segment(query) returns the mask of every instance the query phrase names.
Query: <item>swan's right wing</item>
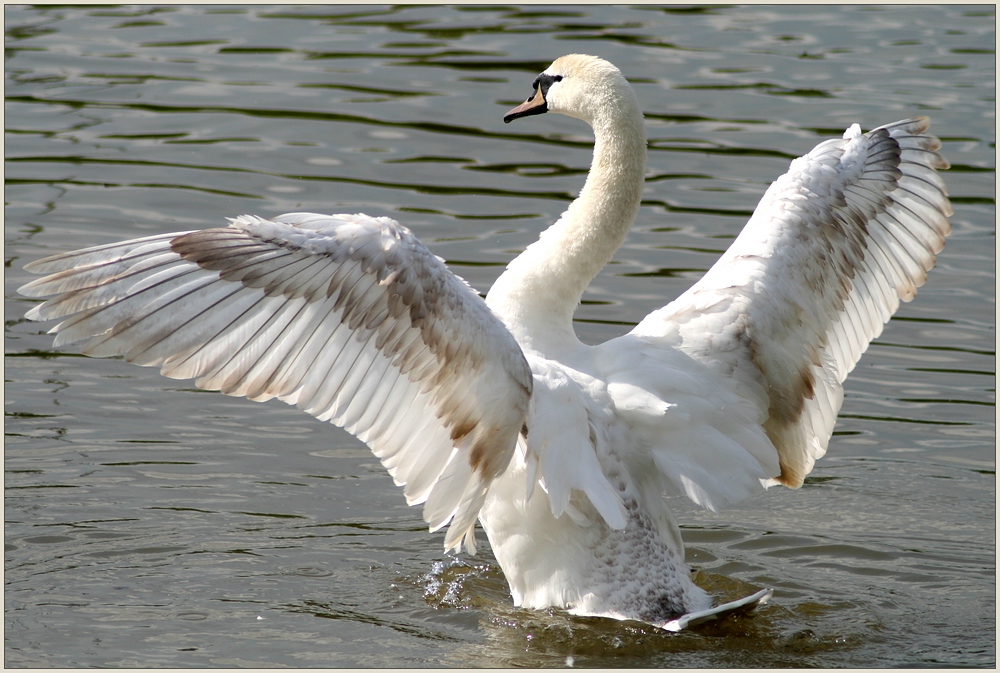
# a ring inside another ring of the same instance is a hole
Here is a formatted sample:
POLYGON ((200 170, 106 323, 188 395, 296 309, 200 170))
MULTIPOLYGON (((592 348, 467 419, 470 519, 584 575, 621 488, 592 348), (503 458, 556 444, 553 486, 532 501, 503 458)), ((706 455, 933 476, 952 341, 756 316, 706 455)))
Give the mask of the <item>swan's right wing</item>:
POLYGON ((90 337, 83 352, 98 357, 121 355, 134 364, 159 367, 170 378, 195 378, 197 387, 260 401, 276 397, 319 418, 342 426, 368 444, 413 504, 424 502, 424 517, 434 530, 451 522, 444 546, 474 551, 473 528, 490 483, 507 468, 527 412, 533 378, 517 342, 477 293, 443 264, 406 229, 388 218, 295 213, 268 220, 246 215, 232 220, 230 227, 162 235, 58 255, 27 265, 30 272, 51 274, 20 288, 27 297, 57 295, 26 314, 33 320, 65 319, 50 331, 57 333, 56 345, 90 337))
MULTIPOLYGON (((742 397, 758 406, 764 429, 776 450, 781 472, 769 475, 787 486, 798 487, 826 449, 842 399, 842 382, 900 304, 913 298, 949 234, 951 209, 944 183, 936 171, 949 166, 937 152, 940 141, 925 133, 930 121, 921 117, 886 125, 863 135, 855 124, 842 138, 822 143, 808 154, 792 162, 789 171, 770 186, 745 228, 718 262, 692 288, 670 304, 646 317, 630 334, 655 342, 665 342, 728 378, 742 397)), ((699 462, 697 446, 685 460, 699 462)))

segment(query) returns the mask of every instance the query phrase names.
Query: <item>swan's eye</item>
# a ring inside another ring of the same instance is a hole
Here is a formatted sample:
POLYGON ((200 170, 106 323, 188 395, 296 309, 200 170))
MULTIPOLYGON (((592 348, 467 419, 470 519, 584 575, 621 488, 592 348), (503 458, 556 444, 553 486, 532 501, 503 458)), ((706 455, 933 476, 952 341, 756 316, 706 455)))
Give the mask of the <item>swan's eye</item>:
POLYGON ((543 97, 547 97, 548 93, 548 90, 552 83, 561 81, 564 77, 561 75, 550 75, 546 73, 543 73, 537 77, 535 81, 536 91, 540 91, 543 97))

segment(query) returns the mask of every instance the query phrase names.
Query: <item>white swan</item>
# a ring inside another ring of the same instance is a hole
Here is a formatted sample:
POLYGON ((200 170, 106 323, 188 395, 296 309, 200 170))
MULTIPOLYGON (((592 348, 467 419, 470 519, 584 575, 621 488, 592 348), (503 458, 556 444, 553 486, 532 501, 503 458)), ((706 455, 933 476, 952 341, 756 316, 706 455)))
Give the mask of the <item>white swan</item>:
POLYGON ((799 159, 769 188, 746 227, 722 258, 687 293, 646 317, 631 333, 597 346, 582 345, 573 331, 572 316, 585 288, 621 245, 640 206, 646 150, 643 118, 633 90, 615 67, 596 57, 570 54, 557 60, 535 80, 533 97, 507 114, 505 120, 552 111, 587 121, 596 133, 593 162, 584 188, 562 217, 511 263, 484 301, 402 226, 387 218, 292 213, 269 220, 247 215, 232 219, 228 228, 165 234, 58 255, 28 264, 30 271, 51 274, 20 288, 27 297, 57 295, 27 313, 32 320, 58 319, 56 346, 90 337, 83 352, 96 356, 120 355, 174 378, 195 378, 197 386, 261 401, 275 397, 355 433, 373 449, 412 504, 422 503, 432 531, 450 523, 444 548, 474 550, 473 527, 480 518, 518 606, 561 606, 576 614, 636 619, 675 629, 711 605, 684 565, 682 540, 662 495, 680 492, 712 510, 771 483, 797 487, 826 449, 842 399, 841 383, 896 308, 922 285, 949 231, 947 190, 935 170, 947 168, 924 118, 905 120, 862 134, 856 125, 799 159))

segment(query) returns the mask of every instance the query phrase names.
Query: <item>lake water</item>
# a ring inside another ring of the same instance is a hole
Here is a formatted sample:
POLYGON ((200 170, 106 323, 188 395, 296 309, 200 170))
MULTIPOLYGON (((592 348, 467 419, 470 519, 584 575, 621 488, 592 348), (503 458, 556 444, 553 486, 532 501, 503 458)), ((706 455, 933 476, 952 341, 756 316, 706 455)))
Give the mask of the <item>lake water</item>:
POLYGON ((995 665, 995 24, 992 6, 517 7, 480 5, 460 7, 6 7, 5 403, 5 664, 14 667, 137 666, 195 667, 366 666, 890 667, 995 665), (217 226, 238 213, 361 212, 401 220, 483 293, 513 256, 556 218, 581 185, 590 160, 589 128, 555 114, 503 125, 502 114, 529 94, 532 80, 554 57, 571 52, 602 54, 629 76, 646 113, 651 152, 644 206, 627 244, 591 287, 577 316, 580 338, 593 343, 619 334, 691 285, 737 234, 765 188, 797 156, 856 122, 867 128, 917 114, 929 115, 953 168, 945 176, 954 202, 953 234, 917 300, 903 306, 848 379, 843 410, 828 452, 800 490, 774 489, 717 515, 674 502, 698 581, 718 596, 774 586, 774 599, 754 616, 675 636, 638 624, 515 609, 484 535, 479 556, 448 556, 366 448, 344 432, 278 402, 258 404, 203 391, 120 361, 83 358, 72 347, 53 352, 45 327, 22 320, 32 303, 16 294, 25 263, 52 253, 161 232, 217 226))

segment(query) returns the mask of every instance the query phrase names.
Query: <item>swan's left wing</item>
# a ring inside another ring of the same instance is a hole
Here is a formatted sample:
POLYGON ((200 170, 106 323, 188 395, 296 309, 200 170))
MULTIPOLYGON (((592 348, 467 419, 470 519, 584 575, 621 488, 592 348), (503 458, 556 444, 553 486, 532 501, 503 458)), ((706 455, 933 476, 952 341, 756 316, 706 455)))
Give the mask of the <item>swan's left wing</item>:
POLYGON ((55 297, 27 312, 33 320, 65 319, 50 331, 58 333, 56 345, 89 338, 83 352, 97 357, 119 355, 139 365, 158 366, 170 378, 194 378, 197 387, 260 401, 276 397, 319 418, 342 426, 368 444, 404 491, 409 504, 424 503, 424 516, 433 530, 451 522, 444 546, 474 551, 473 528, 490 483, 507 467, 526 416, 532 381, 530 371, 517 342, 472 288, 456 276, 406 229, 389 218, 295 213, 268 220, 250 216, 235 218, 229 227, 160 235, 58 255, 27 265, 28 271, 52 274, 20 288, 23 295, 55 297))
MULTIPOLYGON (((936 171, 949 166, 937 152, 940 141, 925 133, 930 121, 921 117, 888 124, 863 135, 855 124, 839 139, 827 141, 791 164, 789 171, 770 186, 744 230, 720 259, 697 284, 673 302, 649 315, 630 333, 647 341, 669 344, 729 379, 734 389, 759 408, 764 430, 777 452, 781 472, 769 476, 790 487, 798 487, 826 449, 843 396, 841 384, 903 299, 909 301, 923 282, 949 232, 951 210, 945 185, 936 171)), ((697 446, 683 459, 698 463, 697 446)))

